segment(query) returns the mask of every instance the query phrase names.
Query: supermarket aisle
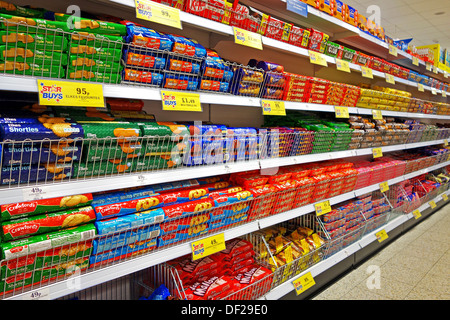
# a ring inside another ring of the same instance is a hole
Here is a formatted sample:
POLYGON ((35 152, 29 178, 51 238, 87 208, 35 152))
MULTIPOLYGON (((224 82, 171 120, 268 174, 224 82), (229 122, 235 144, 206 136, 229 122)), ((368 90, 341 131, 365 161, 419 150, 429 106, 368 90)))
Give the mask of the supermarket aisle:
POLYGON ((397 239, 356 269, 349 273, 313 298, 315 300, 340 300, 344 299, 361 300, 450 300, 450 205, 447 205, 397 239))

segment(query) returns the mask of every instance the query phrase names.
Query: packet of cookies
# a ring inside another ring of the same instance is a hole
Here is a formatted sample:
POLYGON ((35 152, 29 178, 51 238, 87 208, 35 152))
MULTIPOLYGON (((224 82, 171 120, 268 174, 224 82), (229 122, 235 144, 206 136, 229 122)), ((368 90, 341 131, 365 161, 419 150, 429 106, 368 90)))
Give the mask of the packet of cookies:
POLYGON ((79 17, 74 17, 71 15, 60 13, 55 13, 54 15, 56 21, 67 22, 69 18, 73 18, 73 29, 70 31, 82 31, 92 33, 96 33, 109 35, 124 36, 126 35, 126 26, 121 24, 85 18, 79 17))
POLYGON ((34 33, 55 34, 62 35, 61 31, 70 32, 73 31, 69 29, 67 22, 55 21, 45 19, 35 18, 30 18, 12 15, 4 14, 0 13, 0 29, 18 32, 34 33))
POLYGON ((12 141, 37 140, 45 140, 43 139, 54 140, 64 138, 68 143, 73 142, 73 139, 84 137, 82 125, 67 123, 45 123, 43 124, 4 124, 0 126, 0 137, 3 141, 8 140, 12 141))
POLYGON ((90 206, 85 206, 80 208, 71 209, 63 211, 44 214, 23 218, 5 222, 2 222, 2 237, 3 241, 8 241, 22 238, 38 234, 42 234, 88 223, 96 219, 95 210, 90 206))
POLYGON ((1 221, 7 221, 20 218, 60 211, 72 208, 76 208, 89 205, 92 203, 93 197, 91 193, 81 194, 69 196, 36 200, 25 202, 6 204, 1 205, 0 209, 1 211, 1 221))
POLYGON ((68 45, 68 40, 64 36, 60 35, 56 35, 48 34, 50 35, 40 34, 32 34, 16 32, 0 31, 0 45, 4 45, 9 44, 9 47, 18 47, 30 49, 37 49, 45 51, 54 51, 61 52, 66 50, 68 45))

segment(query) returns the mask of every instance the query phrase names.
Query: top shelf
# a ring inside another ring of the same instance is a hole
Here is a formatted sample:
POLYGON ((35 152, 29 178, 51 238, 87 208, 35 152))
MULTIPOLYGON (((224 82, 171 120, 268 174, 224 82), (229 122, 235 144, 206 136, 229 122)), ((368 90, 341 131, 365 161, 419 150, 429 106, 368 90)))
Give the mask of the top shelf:
MULTIPOLYGON (((316 28, 326 33, 330 34, 331 40, 338 40, 353 46, 370 53, 388 60, 397 59, 401 62, 409 64, 408 68, 412 70, 411 55, 399 50, 397 58, 389 54, 388 44, 365 33, 357 28, 324 13, 311 7, 308 7, 308 19, 285 10, 285 3, 283 0, 275 2, 272 0, 273 8, 269 8, 259 3, 264 0, 244 1, 244 3, 268 13, 276 15, 289 20, 297 19, 301 20, 302 24, 316 28)), ((232 26, 211 20, 182 11, 180 11, 180 18, 182 23, 193 27, 226 36, 233 36, 234 34, 232 26)), ((309 53, 307 49, 295 46, 287 43, 263 36, 262 41, 263 45, 272 49, 291 53, 302 57, 309 58, 309 53)), ((113 3, 130 8, 135 8, 135 4, 134 0, 101 0, 104 2, 113 3)), ((418 88, 418 83, 394 76, 395 83, 403 84, 414 88, 418 88)), ((427 86, 423 86, 425 91, 441 95, 443 90, 437 90, 427 86)), ((386 74, 372 69, 373 76, 379 78, 384 79, 386 74)), ((361 72, 361 66, 351 63, 349 65, 351 70, 361 72)), ((336 59, 330 56, 324 55, 327 63, 336 64, 336 59)), ((424 67, 419 72, 425 74, 425 67, 424 67)), ((436 77, 432 72, 427 74, 436 77)), ((446 93, 450 96, 450 90, 446 93)))

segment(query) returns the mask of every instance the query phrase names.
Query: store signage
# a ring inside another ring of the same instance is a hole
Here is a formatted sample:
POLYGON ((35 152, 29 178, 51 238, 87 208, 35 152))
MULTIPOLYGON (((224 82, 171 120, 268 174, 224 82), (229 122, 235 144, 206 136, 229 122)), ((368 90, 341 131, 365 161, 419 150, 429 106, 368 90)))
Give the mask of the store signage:
POLYGON ((103 94, 103 85, 101 84, 84 82, 62 81, 37 79, 39 102, 40 105, 53 106, 63 106, 88 107, 105 108, 105 102, 103 94))
POLYGON ((380 110, 372 110, 373 118, 375 120, 381 120, 383 119, 382 115, 382 111, 380 110))
POLYGON ((314 279, 311 274, 311 272, 309 272, 304 275, 298 278, 291 283, 293 284, 297 295, 299 295, 303 292, 312 287, 315 283, 314 279))
POLYGON ((165 25, 180 29, 182 29, 182 26, 180 18, 180 9, 170 7, 156 2, 145 0, 135 0, 136 18, 165 25))
POLYGON ((426 69, 427 71, 431 71, 432 69, 432 64, 428 62, 426 62, 426 69))
POLYGON ((287 4, 286 8, 287 10, 298 14, 304 17, 308 17, 308 5, 300 0, 287 0, 286 3, 287 4))
POLYGON ((389 45, 389 54, 390 54, 397 57, 398 55, 398 48, 393 45, 389 45))
POLYGON ((417 219, 421 217, 421 214, 419 210, 417 209, 412 212, 412 213, 415 219, 417 219))
POLYGON ((448 199, 448 198, 447 194, 443 193, 445 194, 441 194, 443 195, 441 196, 444 201, 447 201, 448 199))
POLYGON ((284 101, 268 100, 261 100, 261 105, 263 113, 263 115, 282 116, 286 116, 286 113, 284 101))
POLYGON ((437 95, 437 90, 435 88, 431 88, 431 92, 433 95, 437 95))
POLYGON ((448 96, 447 95, 445 91, 443 89, 442 94, 442 95, 444 98, 448 96))
POLYGON ((388 236, 385 230, 384 229, 380 231, 375 234, 378 241, 379 242, 381 242, 388 238, 388 236))
POLYGON ((336 66, 337 70, 346 72, 351 73, 350 67, 349 66, 349 62, 347 61, 341 60, 336 58, 335 60, 336 62, 336 66))
POLYGON ((196 241, 191 243, 192 259, 194 261, 201 258, 205 257, 226 249, 225 244, 224 232, 216 235, 196 241))
POLYGON ((162 105, 162 109, 166 111, 183 111, 202 112, 202 107, 200 101, 200 94, 182 92, 161 90, 162 105))
POLYGON ((373 73, 372 69, 371 69, 367 67, 361 66, 361 70, 362 74, 363 77, 373 79, 373 73))
POLYGON ((444 146, 448 146, 448 140, 446 139, 444 139, 444 146))
POLYGON ((335 114, 336 118, 349 118, 349 114, 348 107, 339 106, 335 106, 335 114))
POLYGON ((256 33, 235 27, 233 27, 234 37, 234 42, 237 44, 246 46, 261 50, 263 49, 262 43, 262 39, 261 35, 256 33))
POLYGON ((382 151, 382 149, 380 148, 374 148, 372 149, 373 157, 374 158, 378 158, 383 156, 382 151))
POLYGON ((383 193, 389 191, 389 186, 387 181, 386 181, 384 182, 383 182, 379 184, 380 188, 380 191, 383 193))
POLYGON ((436 74, 438 74, 438 67, 436 66, 433 67, 433 72, 436 74))
POLYGON ((436 204, 434 200, 432 201, 430 201, 429 204, 432 209, 436 208, 436 204))
POLYGON ((331 206, 329 200, 324 201, 319 203, 316 203, 315 206, 316 216, 320 216, 327 213, 331 212, 331 206))
POLYGON ((412 64, 416 66, 419 66, 419 61, 418 57, 414 56, 412 56, 412 64))
POLYGON ((386 73, 385 74, 385 78, 386 82, 391 84, 395 84, 395 79, 393 75, 386 73))
POLYGON ((309 55, 310 59, 310 63, 322 66, 328 67, 328 65, 324 54, 310 50, 308 50, 309 55))
POLYGON ((424 89, 424 85, 420 83, 417 84, 418 87, 418 91, 422 92, 426 91, 424 89))

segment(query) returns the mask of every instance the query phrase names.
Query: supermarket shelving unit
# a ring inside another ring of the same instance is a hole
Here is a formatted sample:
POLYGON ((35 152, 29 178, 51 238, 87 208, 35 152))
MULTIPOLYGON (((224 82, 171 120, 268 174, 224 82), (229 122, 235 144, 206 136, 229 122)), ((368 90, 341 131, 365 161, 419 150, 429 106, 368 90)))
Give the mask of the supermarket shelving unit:
MULTIPOLYGON (((270 168, 308 162, 354 157, 366 157, 372 154, 372 148, 282 158, 258 160, 211 166, 203 166, 166 171, 122 175, 92 179, 44 184, 39 186, 45 188, 45 197, 73 194, 79 192, 93 192, 202 177, 249 170, 270 168)), ((308 18, 303 18, 286 11, 284 1, 280 0, 270 10, 263 0, 244 1, 268 13, 320 29, 331 34, 333 39, 369 51, 374 55, 393 60, 409 68, 438 78, 445 81, 442 70, 437 74, 426 72, 423 64, 418 67, 411 65, 411 55, 399 50, 398 57, 389 56, 387 44, 364 33, 353 27, 310 7, 308 18)), ((45 298, 54 299, 113 280, 132 273, 189 253, 191 249, 189 243, 184 243, 157 252, 144 255, 97 270, 80 275, 76 286, 70 284, 71 279, 44 286, 36 290, 16 295, 9 299, 27 299, 36 291, 43 293, 45 298)), ((184 12, 180 12, 182 24, 206 34, 212 44, 228 41, 233 34, 232 27, 184 12)), ((226 230, 224 234, 226 240, 238 237, 257 230, 313 212, 314 203, 306 206, 226 230)), ((105 97, 142 99, 149 103, 161 101, 159 89, 140 86, 103 84, 105 97)), ((307 270, 315 276, 333 268, 335 264, 349 257, 375 241, 375 230, 357 242, 307 270)), ((254 98, 202 92, 200 96, 201 104, 260 108, 261 102, 259 98, 254 98)), ((8 91, 37 92, 37 78, 0 75, 0 90, 8 91)), ((309 58, 308 50, 262 36, 263 46, 280 53, 287 53, 304 62, 309 58)), ((86 0, 82 3, 99 6, 108 13, 113 8, 120 10, 125 9, 128 14, 134 12, 134 0, 102 0, 90 1, 86 0)), ((24 196, 33 185, 16 188, 0 188, 0 204, 24 201, 24 196)), ((429 121, 443 121, 450 120, 450 116, 388 111, 382 110, 383 116, 425 119, 429 121)), ((335 112, 334 106, 291 102, 285 101, 286 109, 316 112, 335 112)), ((328 199, 332 205, 348 200, 365 193, 379 189, 379 184, 373 185, 328 199)), ((444 139, 424 142, 382 147, 383 153, 432 145, 444 144, 444 139)), ((267 294, 261 299, 279 299, 293 291, 292 281, 287 281, 267 294)), ((440 164, 389 180, 389 185, 450 165, 450 160, 440 164)), ((413 217, 411 213, 393 220, 383 227, 388 232, 403 225, 413 217)), ((418 84, 396 77, 396 85, 400 85, 409 90, 416 90, 418 84)), ((371 115, 371 109, 349 108, 350 114, 371 115)), ((382 72, 373 71, 375 81, 386 78, 382 72)), ((432 88, 425 86, 425 94, 431 98, 441 98, 431 94, 432 88)), ((351 71, 361 71, 360 65, 350 64, 351 71)), ((326 57, 328 63, 335 64, 335 58, 326 57)), ((320 68, 322 73, 334 68, 320 68)), ((427 209, 427 204, 423 204, 421 211, 427 209)), ((440 195, 434 200, 441 201, 440 195)), ((438 89, 436 94, 443 94, 438 89)))

